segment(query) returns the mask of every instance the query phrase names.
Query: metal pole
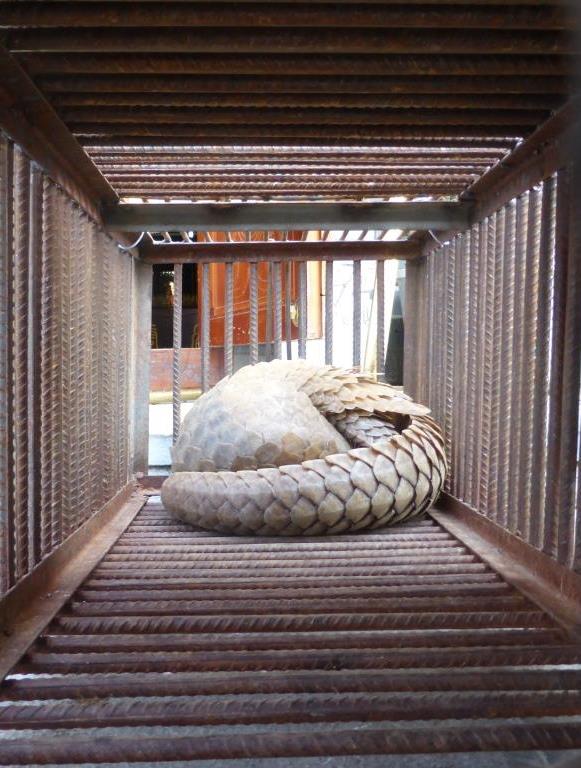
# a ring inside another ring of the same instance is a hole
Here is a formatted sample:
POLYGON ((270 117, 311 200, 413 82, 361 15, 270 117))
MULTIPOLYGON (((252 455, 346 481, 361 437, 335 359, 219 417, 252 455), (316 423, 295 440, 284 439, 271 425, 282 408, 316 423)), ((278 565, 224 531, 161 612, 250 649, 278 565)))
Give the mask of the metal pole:
POLYGON ((331 365, 333 358, 333 261, 329 260, 325 262, 325 364, 331 365))
POLYGON ((272 275, 274 284, 273 288, 274 314, 274 357, 279 360, 282 356, 282 287, 281 283, 282 271, 280 262, 274 262, 272 265, 272 275))
POLYGON ((376 369, 378 376, 385 373, 385 262, 379 259, 376 264, 376 294, 377 316, 377 353, 376 369))
POLYGON ((299 329, 298 352, 299 358, 306 358, 307 322, 307 265, 304 261, 299 263, 299 329))
POLYGON ((179 432, 181 420, 181 356, 182 334, 182 289, 183 285, 182 276, 183 270, 182 265, 176 264, 174 267, 174 286, 173 309, 173 340, 172 399, 173 421, 173 444, 176 443, 179 432))
POLYGON ((28 296, 29 300, 28 317, 28 390, 27 394, 28 406, 28 525, 29 561, 30 567, 40 559, 40 535, 38 513, 40 505, 41 463, 40 446, 41 412, 41 392, 40 387, 42 322, 41 313, 41 247, 42 225, 42 178, 39 168, 31 163, 29 173, 29 189, 28 282, 28 296))
POLYGON ((202 391, 205 392, 209 390, 210 370, 210 300, 209 275, 210 265, 206 263, 201 265, 202 273, 202 306, 201 329, 201 351, 202 373, 202 391))
POLYGON ((257 262, 250 262, 250 329, 250 363, 255 365, 258 361, 258 285, 257 262))
POLYGON ((353 260, 353 320, 352 324, 353 332, 353 368, 359 368, 361 364, 361 262, 358 260, 353 260))
POLYGON ((292 323, 291 318, 292 284, 292 264, 288 261, 285 265, 285 326, 286 348, 286 355, 288 360, 292 359, 292 323))
POLYGON ((225 375, 230 376, 233 372, 233 272, 233 263, 227 263, 225 267, 225 303, 224 336, 224 361, 225 375))

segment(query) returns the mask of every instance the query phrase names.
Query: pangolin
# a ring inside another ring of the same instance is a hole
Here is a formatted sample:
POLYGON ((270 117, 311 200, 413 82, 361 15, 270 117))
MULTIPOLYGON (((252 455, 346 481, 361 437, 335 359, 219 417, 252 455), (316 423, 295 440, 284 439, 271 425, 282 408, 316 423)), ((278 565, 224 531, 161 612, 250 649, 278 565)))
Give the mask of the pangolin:
POLYGON ((393 525, 421 514, 437 499, 447 470, 442 434, 427 408, 414 402, 400 391, 360 373, 302 361, 275 361, 241 368, 198 399, 185 418, 172 455, 172 473, 162 486, 162 503, 180 520, 206 529, 237 534, 277 536, 336 534, 349 531, 393 525))

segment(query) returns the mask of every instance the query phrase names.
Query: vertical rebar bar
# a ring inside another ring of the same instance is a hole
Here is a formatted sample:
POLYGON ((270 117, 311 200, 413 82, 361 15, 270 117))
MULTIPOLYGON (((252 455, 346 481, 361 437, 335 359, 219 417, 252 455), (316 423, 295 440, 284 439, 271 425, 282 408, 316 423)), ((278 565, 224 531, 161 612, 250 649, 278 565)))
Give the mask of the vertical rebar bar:
MULTIPOLYGON (((183 269, 181 264, 174 264, 174 271, 173 319, 173 347, 172 388, 173 439, 173 444, 177 442, 181 421, 181 358, 182 336, 182 305, 183 283, 183 269)), ((202 294, 202 302, 205 298, 202 294)))
POLYGON ((376 343, 376 371, 378 376, 385 375, 385 299, 385 263, 383 259, 376 262, 376 318, 377 322, 376 343))
POLYGON ((427 346, 427 364, 428 370, 426 378, 426 401, 430 408, 434 411, 435 403, 435 371, 436 349, 435 308, 436 284, 433 266, 440 249, 437 249, 428 256, 426 264, 426 279, 427 307, 426 316, 427 328, 426 332, 427 346))
POLYGON ((202 275, 202 294, 201 298, 202 304, 201 329, 201 346, 202 392, 207 392, 210 386, 210 307, 211 303, 210 288, 210 265, 207 263, 202 263, 201 267, 202 275))
POLYGON ((250 270, 250 279, 249 284, 250 298, 249 302, 250 306, 249 331, 250 341, 250 364, 256 364, 258 361, 258 266, 256 262, 250 262, 249 268, 250 270))
POLYGON ((490 473, 490 448, 491 440, 490 431, 492 404, 491 400, 492 358, 494 345, 492 312, 494 304, 495 250, 496 234, 496 215, 492 215, 486 220, 483 235, 485 240, 481 242, 482 251, 481 280, 482 301, 479 321, 480 335, 479 344, 481 352, 479 363, 479 398, 480 406, 478 430, 479 442, 477 453, 480 462, 477 501, 476 509, 483 514, 487 513, 488 494, 490 473))
POLYGON ((538 332, 537 321, 538 313, 540 232, 541 228, 541 190, 535 188, 529 192, 528 202, 525 281, 524 286, 523 355, 522 367, 523 375, 523 393, 520 404, 521 446, 520 450, 521 468, 516 496, 519 501, 516 532, 527 541, 531 540, 531 518, 530 514, 532 474, 535 470, 532 464, 531 445, 532 441, 536 383, 535 346, 538 332))
POLYGON ((281 262, 274 262, 272 266, 274 317, 274 327, 273 332, 274 340, 274 358, 281 359, 282 355, 282 287, 281 283, 282 271, 282 267, 281 262))
MULTIPOLYGON (((115 313, 113 287, 114 283, 113 262, 114 255, 110 247, 104 247, 99 237, 99 245, 102 251, 99 264, 100 291, 97 295, 101 297, 102 305, 100 316, 102 371, 112 372, 115 367, 115 342, 114 335, 116 318, 115 313)), ((103 500, 110 498, 114 490, 114 485, 112 480, 115 432, 115 395, 113 375, 103 375, 101 383, 101 396, 102 412, 101 416, 102 436, 102 496, 103 500)))
POLYGON ((560 448, 559 482, 556 511, 562 523, 558 532, 557 550, 559 561, 569 568, 581 571, 581 463, 578 459, 581 455, 579 414, 581 403, 581 265, 579 259, 581 244, 581 235, 579 223, 581 170, 578 164, 571 169, 568 184, 569 201, 561 203, 562 227, 568 226, 567 269, 564 333, 564 362, 562 376, 562 408, 561 421, 563 431, 560 448))
POLYGON ((457 382, 458 412, 458 421, 456 434, 457 468, 457 490, 459 498, 465 501, 468 493, 467 477, 467 461, 471 438, 466 429, 468 416, 469 381, 472 373, 470 369, 469 340, 471 312, 470 282, 472 267, 472 263, 470 258, 473 233, 472 229, 463 234, 460 244, 460 251, 457 261, 458 275, 457 279, 458 287, 458 301, 456 311, 456 333, 458 353, 455 362, 455 375, 457 382))
POLYGON ((527 243, 529 200, 529 193, 525 193, 516 200, 514 272, 514 307, 513 316, 514 336, 512 340, 514 361, 511 394, 511 425, 510 462, 508 478, 508 484, 511 490, 507 512, 507 529, 516 534, 518 526, 518 510, 520 503, 516 490, 519 486, 519 479, 523 471, 521 450, 522 416, 521 406, 523 399, 523 389, 528 375, 525 365, 524 332, 525 307, 527 300, 525 289, 527 262, 527 243))
POLYGON ((332 365, 333 361, 333 261, 328 259, 325 263, 325 313, 324 324, 325 364, 332 365))
POLYGON ((306 358, 307 326, 307 262, 301 261, 298 266, 299 286, 299 300, 298 315, 299 327, 298 354, 299 358, 306 358))
POLYGON ((571 236, 571 214, 576 215, 570 199, 578 191, 571 187, 571 171, 564 169, 557 174, 555 204, 552 214, 554 233, 554 249, 553 292, 550 331, 551 336, 549 382, 549 402, 547 432, 547 474, 545 498, 545 508, 548 519, 545 533, 544 550, 567 567, 573 567, 577 527, 575 521, 574 493, 579 415, 579 384, 581 308, 578 290, 581 283, 578 264, 579 254, 575 250, 575 238, 571 236))
POLYGON ((14 562, 12 554, 14 544, 13 517, 13 458, 11 448, 13 440, 12 407, 12 315, 11 311, 12 301, 12 199, 13 177, 13 144, 0 135, 0 433, 3 437, 0 441, 0 509, 2 516, 0 523, 0 591, 3 595, 14 582, 14 562))
POLYGON ((547 517, 554 511, 545 509, 545 498, 547 459, 547 430, 549 385, 550 329, 552 306, 552 282, 554 266, 554 210, 556 186, 554 178, 550 178, 543 185, 541 213, 538 270, 538 308, 534 363, 535 373, 535 382, 532 435, 530 444, 532 473, 530 519, 530 543, 538 548, 544 548, 547 517))
POLYGON ((353 313, 352 326, 353 340, 352 363, 354 368, 360 368, 361 364, 361 260, 353 260, 353 313))
POLYGON ((293 265, 290 261, 285 263, 285 328, 286 350, 286 356, 287 360, 292 360, 292 320, 291 315, 292 293, 292 273, 293 265))
POLYGON ((479 290, 482 261, 481 249, 482 245, 482 226, 478 224, 472 228, 470 239, 470 250, 468 256, 470 264, 470 281, 467 289, 469 313, 468 328, 468 370, 467 381, 465 434, 466 446, 466 456, 465 467, 466 477, 464 487, 465 499, 471 507, 476 507, 476 491, 479 467, 478 438, 478 415, 480 404, 478 389, 480 372, 477 366, 479 351, 479 324, 480 308, 483 297, 479 290))
POLYGON ((28 400, 27 396, 29 380, 28 367, 28 284, 29 193, 30 189, 29 161, 21 151, 15 151, 14 156, 13 218, 12 277, 13 310, 12 385, 14 424, 12 449, 14 466, 13 486, 14 542, 15 575, 18 580, 29 571, 33 564, 30 555, 28 508, 28 420, 27 416, 28 400))
POLYGON ((229 261, 225 266, 225 287, 224 304, 225 308, 224 319, 224 367, 226 376, 232 375, 233 371, 233 329, 234 307, 233 274, 234 265, 229 261))
POLYGON ((499 369, 500 383, 499 396, 500 402, 497 446, 498 458, 497 507, 497 522, 505 528, 508 524, 509 484, 508 474, 512 459, 513 421, 511 417, 512 413, 513 359, 514 327, 515 273, 516 245, 516 201, 512 200, 505 207, 505 233, 502 257, 502 289, 501 293, 502 313, 502 320, 499 340, 500 344, 500 358, 499 369))
POLYGON ((29 169, 28 250, 28 318, 27 359, 28 383, 27 391, 28 445, 28 522, 29 558, 31 565, 36 563, 40 558, 40 523, 39 519, 40 499, 40 458, 40 388, 42 323, 41 314, 41 247, 42 225, 42 178, 40 170, 35 164, 31 164, 29 169))
POLYGON ((448 487, 452 488, 455 481, 455 473, 456 469, 453 455, 455 422, 455 407, 456 403, 454 381, 455 341, 455 320, 456 302, 455 281, 456 255, 458 239, 447 246, 445 257, 444 274, 445 285, 444 308, 445 314, 444 318, 445 328, 443 339, 445 351, 443 368, 444 386, 444 427, 446 451, 450 468, 447 480, 448 487))
POLYGON ((498 509, 499 458, 502 426, 501 399, 502 395, 501 380, 503 375, 501 361, 501 342, 503 326, 503 267, 506 243, 505 238, 507 212, 505 206, 495 214, 496 220, 496 234, 493 259, 491 266, 493 274, 494 287, 489 308, 488 320, 491 344, 491 350, 488 386, 490 390, 490 437, 488 457, 488 477, 486 489, 486 514, 493 520, 497 519, 498 509))

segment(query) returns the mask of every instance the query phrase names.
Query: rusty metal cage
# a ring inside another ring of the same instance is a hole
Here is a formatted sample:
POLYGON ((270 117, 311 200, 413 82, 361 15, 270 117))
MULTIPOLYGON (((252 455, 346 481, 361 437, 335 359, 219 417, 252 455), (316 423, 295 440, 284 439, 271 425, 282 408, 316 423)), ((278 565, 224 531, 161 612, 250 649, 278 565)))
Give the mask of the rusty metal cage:
MULTIPOLYGON (((572 70, 578 62, 571 3, 554 0, 421 0, 228 2, 21 1, 0 6, 0 765, 142 764, 254 760, 343 759, 340 765, 401 766, 400 754, 413 754, 414 764, 466 765, 454 752, 522 752, 520 764, 543 765, 581 748, 581 309, 579 113, 572 70), (387 296, 393 281, 388 258, 406 261, 404 389, 430 407, 443 428, 450 471, 444 493, 426 518, 398 528, 336 537, 241 539, 192 528, 171 517, 159 501, 159 478, 147 477, 152 265, 174 264, 173 435, 179 433, 182 400, 181 303, 184 263, 198 263, 202 303, 198 326, 203 392, 213 385, 212 264, 223 264, 223 369, 235 370, 235 263, 248 267, 248 357, 255 364, 265 335, 276 357, 308 355, 310 289, 315 282, 320 301, 321 357, 332 364, 338 340, 355 366, 365 364, 362 287, 373 261, 376 305, 367 340, 381 370, 388 338, 387 296), (352 262, 347 336, 333 311, 335 279, 346 261, 352 262), (190 233, 247 233, 203 242, 190 233), (324 262, 326 270, 311 281, 308 261, 324 262), (260 304, 262 272, 267 275, 266 314, 260 304)), ((485 755, 476 765, 515 766, 513 757, 485 755)))

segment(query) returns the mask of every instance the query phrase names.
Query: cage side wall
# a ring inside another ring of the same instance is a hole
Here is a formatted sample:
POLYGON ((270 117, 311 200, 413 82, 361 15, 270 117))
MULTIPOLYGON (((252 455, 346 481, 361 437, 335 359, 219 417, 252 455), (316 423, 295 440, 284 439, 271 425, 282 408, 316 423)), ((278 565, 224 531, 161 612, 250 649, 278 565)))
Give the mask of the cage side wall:
POLYGON ((430 406, 445 430, 450 472, 446 490, 450 495, 569 568, 581 568, 579 496, 579 401, 581 313, 578 206, 573 168, 565 168, 435 249, 408 269, 406 313, 406 390, 430 406))
POLYGON ((1 585, 3 592, 14 585, 129 483, 132 449, 131 380, 134 262, 91 218, 17 147, 0 135, 0 432, 0 494, 2 550, 1 585))

